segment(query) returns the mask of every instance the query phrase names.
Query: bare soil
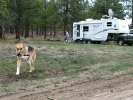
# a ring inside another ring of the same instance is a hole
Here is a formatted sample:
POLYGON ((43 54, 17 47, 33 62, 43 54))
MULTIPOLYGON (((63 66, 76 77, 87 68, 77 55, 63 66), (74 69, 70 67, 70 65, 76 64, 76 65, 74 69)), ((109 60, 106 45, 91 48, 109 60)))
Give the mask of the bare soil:
POLYGON ((34 91, 28 91, 18 92, 10 94, 4 94, 0 96, 0 100, 133 100, 133 77, 131 76, 126 76, 122 75, 124 76, 118 76, 111 79, 99 79, 93 80, 86 78, 80 79, 82 78, 76 79, 65 80, 64 82, 57 84, 53 87, 51 85, 51 87, 49 86, 45 88, 39 88, 34 91))

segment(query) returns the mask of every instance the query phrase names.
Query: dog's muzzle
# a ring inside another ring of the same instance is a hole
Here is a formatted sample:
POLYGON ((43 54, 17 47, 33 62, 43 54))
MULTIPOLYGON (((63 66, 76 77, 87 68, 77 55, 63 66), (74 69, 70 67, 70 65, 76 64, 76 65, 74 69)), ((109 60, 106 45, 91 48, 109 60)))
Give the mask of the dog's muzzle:
POLYGON ((19 53, 18 52, 17 57, 21 57, 22 55, 23 54, 19 53))

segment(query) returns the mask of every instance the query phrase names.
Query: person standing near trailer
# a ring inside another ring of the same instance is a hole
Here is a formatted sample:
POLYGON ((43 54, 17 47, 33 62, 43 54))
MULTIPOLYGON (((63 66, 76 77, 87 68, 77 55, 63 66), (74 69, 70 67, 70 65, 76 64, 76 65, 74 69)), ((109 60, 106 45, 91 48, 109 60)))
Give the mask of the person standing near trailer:
POLYGON ((70 36, 68 31, 66 31, 65 34, 65 42, 69 42, 70 36))

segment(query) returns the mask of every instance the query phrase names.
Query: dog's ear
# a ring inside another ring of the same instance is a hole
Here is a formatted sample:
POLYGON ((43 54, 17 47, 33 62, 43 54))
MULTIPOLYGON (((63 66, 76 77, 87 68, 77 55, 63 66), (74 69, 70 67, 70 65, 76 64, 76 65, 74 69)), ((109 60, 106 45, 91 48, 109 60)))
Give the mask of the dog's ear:
POLYGON ((18 45, 17 43, 15 46, 15 50, 17 51, 18 45))

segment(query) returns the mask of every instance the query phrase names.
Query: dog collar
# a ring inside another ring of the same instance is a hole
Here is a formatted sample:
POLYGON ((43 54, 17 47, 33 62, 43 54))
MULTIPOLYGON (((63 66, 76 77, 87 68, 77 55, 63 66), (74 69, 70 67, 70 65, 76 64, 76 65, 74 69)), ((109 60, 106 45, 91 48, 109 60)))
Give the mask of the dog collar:
POLYGON ((22 56, 31 56, 29 54, 25 54, 22 56))

